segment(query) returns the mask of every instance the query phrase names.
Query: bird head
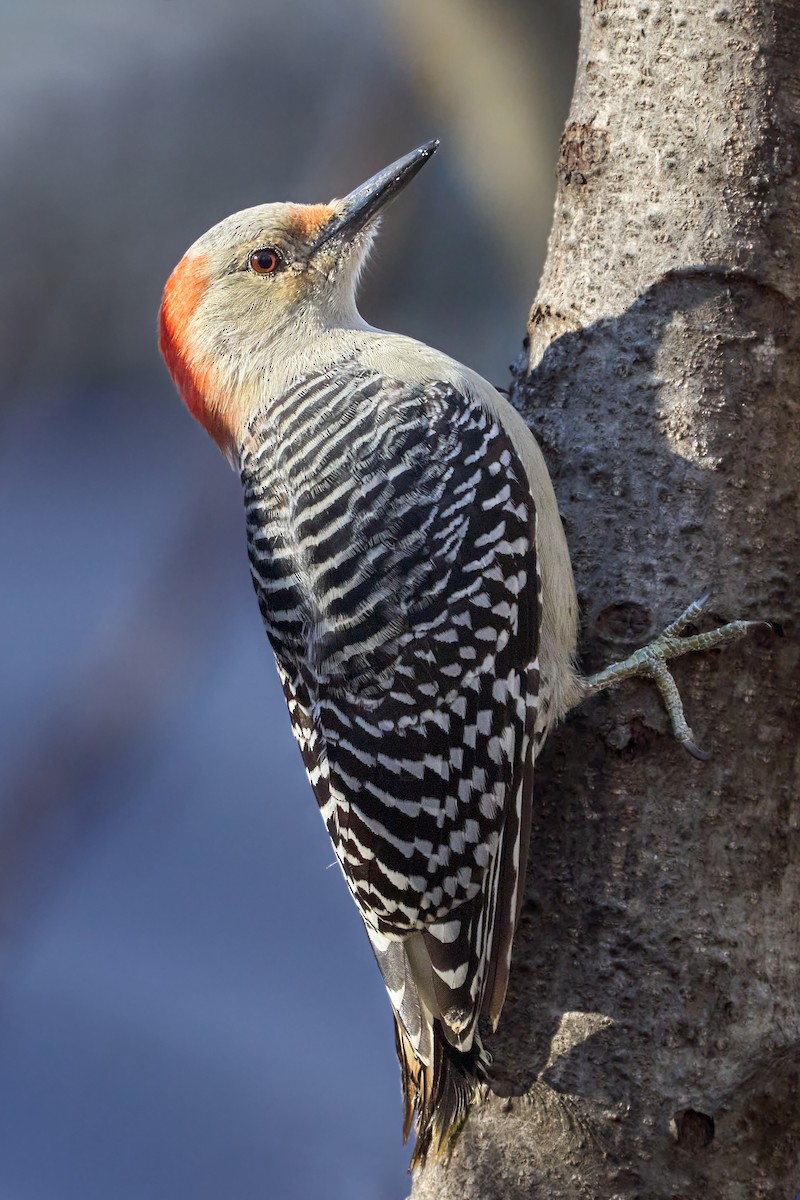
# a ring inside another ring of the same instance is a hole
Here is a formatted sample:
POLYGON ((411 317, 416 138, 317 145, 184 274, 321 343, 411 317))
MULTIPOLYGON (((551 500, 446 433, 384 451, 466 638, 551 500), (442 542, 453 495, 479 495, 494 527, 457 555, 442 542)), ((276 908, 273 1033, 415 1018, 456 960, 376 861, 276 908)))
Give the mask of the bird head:
POLYGON ((393 163, 343 198, 324 204, 273 203, 242 210, 214 226, 191 246, 167 280, 160 312, 160 348, 179 391, 188 407, 229 457, 258 394, 263 395, 271 368, 292 358, 302 363, 302 350, 325 330, 365 327, 356 309, 356 286, 383 208, 415 175, 439 145, 433 140, 393 163))

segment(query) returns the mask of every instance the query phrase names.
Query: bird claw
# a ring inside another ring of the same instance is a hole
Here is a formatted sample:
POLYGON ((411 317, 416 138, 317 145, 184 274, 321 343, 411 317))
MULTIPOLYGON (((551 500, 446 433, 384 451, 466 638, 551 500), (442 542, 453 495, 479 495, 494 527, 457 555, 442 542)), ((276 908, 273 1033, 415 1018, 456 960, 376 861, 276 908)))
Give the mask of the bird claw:
POLYGON ((712 752, 704 750, 697 745, 692 738, 684 738, 679 740, 682 747, 695 759, 701 761, 708 761, 713 757, 712 752))
POLYGON ((694 619, 702 614, 705 610, 714 593, 713 588, 708 588, 698 600, 694 601, 674 620, 663 630, 657 641, 662 639, 671 640, 678 637, 694 619))
POLYGON ((658 688, 674 734, 679 743, 698 761, 707 761, 712 755, 698 746, 686 721, 680 694, 667 666, 667 662, 688 652, 709 650, 754 633, 769 631, 770 635, 780 635, 780 629, 765 621, 732 621, 706 633, 690 633, 682 637, 683 632, 705 608, 712 595, 711 589, 691 604, 648 645, 640 649, 623 661, 613 664, 586 680, 584 695, 592 695, 626 678, 641 677, 651 678, 658 688))
POLYGON ((774 643, 775 639, 784 636, 783 628, 779 623, 766 621, 751 621, 747 623, 748 627, 747 634, 752 637, 756 645, 762 648, 768 648, 774 643))

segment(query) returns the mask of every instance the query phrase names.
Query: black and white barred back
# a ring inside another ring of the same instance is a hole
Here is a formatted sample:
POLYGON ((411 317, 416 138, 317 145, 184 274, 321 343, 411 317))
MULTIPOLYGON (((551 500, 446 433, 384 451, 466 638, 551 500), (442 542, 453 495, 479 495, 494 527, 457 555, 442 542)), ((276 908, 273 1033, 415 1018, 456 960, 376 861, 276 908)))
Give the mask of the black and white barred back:
MULTIPOLYGON (((343 872, 367 926, 398 1021, 398 1046, 429 1066, 448 1043, 456 1055, 471 1050, 480 1014, 496 1020, 503 1002, 525 871, 539 684, 537 652, 539 604, 534 505, 523 466, 502 427, 479 403, 447 383, 406 384, 350 362, 302 380, 251 420, 241 455, 251 569, 266 630, 273 645, 297 741, 343 872)), ((417 1099, 402 1055, 408 1127, 413 1106, 438 1140, 452 1113, 435 1123, 436 1080, 417 1099)), ((450 1107, 469 1103, 462 1095, 450 1107)))

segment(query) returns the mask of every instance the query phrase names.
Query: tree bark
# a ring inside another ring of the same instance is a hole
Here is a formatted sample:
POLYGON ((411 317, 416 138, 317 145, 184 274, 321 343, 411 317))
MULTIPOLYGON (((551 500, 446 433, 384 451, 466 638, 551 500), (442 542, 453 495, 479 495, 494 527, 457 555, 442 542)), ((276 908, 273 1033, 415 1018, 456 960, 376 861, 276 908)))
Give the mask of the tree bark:
POLYGON ((471 1115, 448 1164, 432 1163, 414 1179, 413 1200, 515 1200, 522 1197, 672 1200, 771 1200, 800 1193, 800 1023, 798 941, 800 934, 800 656, 795 636, 798 599, 798 452, 800 448, 800 5, 794 0, 582 0, 582 35, 575 95, 561 148, 555 218, 545 270, 529 322, 529 361, 517 371, 513 393, 545 450, 562 508, 584 615, 583 669, 591 671, 632 652, 713 584, 715 618, 759 617, 781 623, 787 636, 766 647, 753 638, 720 652, 681 659, 674 670, 696 738, 714 758, 696 763, 672 740, 654 687, 627 683, 587 704, 553 737, 537 768, 536 807, 526 903, 517 938, 510 992, 497 1035, 489 1043, 504 1083, 471 1115))

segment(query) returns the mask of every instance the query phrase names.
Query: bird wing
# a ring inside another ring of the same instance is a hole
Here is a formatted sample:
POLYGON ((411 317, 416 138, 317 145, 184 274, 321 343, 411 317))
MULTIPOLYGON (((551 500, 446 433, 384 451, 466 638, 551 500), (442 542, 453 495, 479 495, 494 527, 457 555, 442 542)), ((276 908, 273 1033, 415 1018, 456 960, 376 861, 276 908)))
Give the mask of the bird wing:
POLYGON ((539 686, 537 654, 539 609, 534 506, 525 472, 507 433, 477 399, 448 383, 408 384, 350 364, 333 373, 306 378, 252 421, 242 455, 251 566, 264 621, 278 661, 295 734, 346 879, 369 928, 404 941, 417 988, 425 1005, 441 1018, 453 1045, 469 1045, 481 1012, 496 1020, 505 994, 512 938, 520 906, 530 821, 534 720, 539 686))

